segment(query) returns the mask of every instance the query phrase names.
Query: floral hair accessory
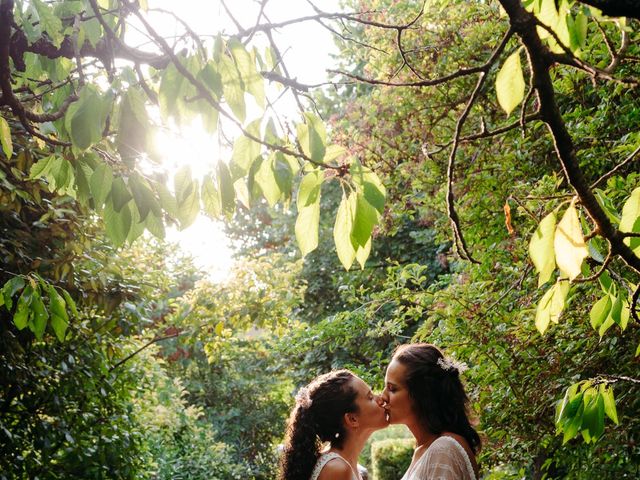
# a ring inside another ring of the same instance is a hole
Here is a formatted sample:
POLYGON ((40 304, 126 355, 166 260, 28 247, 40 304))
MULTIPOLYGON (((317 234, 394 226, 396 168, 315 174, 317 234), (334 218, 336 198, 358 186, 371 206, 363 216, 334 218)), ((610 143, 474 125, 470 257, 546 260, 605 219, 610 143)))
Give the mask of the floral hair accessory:
POLYGON ((307 387, 303 387, 299 389, 299 390, 295 398, 296 404, 301 407, 306 409, 310 407, 312 403, 312 399, 310 398, 309 391, 307 387))
POLYGON ((460 362, 450 357, 442 357, 437 360, 437 365, 441 367, 445 371, 456 371, 459 375, 468 369, 467 363, 460 362))

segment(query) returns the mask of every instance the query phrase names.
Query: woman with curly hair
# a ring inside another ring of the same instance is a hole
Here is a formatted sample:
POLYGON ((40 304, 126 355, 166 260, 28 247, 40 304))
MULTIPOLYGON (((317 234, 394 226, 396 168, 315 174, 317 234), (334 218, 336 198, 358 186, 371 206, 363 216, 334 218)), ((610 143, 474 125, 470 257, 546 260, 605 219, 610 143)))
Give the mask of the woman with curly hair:
POLYGON ((460 373, 466 369, 465 365, 445 356, 438 348, 430 344, 421 343, 403 345, 397 348, 387 369, 385 379, 385 388, 381 396, 390 424, 406 424, 417 442, 411 465, 401 480, 477 480, 478 468, 475 457, 481 446, 481 441, 469 418, 468 399, 460 379, 460 373))
POLYGON ((308 385, 300 390, 296 398, 296 404, 290 416, 283 453, 280 464, 279 480, 361 480, 357 467, 357 459, 371 433, 387 426, 384 409, 381 407, 379 399, 365 382, 348 370, 338 370, 319 376, 308 385))

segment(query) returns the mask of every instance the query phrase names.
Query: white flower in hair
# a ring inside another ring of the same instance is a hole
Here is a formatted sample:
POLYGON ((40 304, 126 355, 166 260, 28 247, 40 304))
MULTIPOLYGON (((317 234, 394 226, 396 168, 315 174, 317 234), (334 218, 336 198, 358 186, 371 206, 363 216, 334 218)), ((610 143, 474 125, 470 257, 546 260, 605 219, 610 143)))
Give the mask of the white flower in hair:
POLYGON ((309 391, 307 387, 303 387, 299 389, 299 390, 295 398, 297 405, 306 409, 310 407, 312 403, 312 399, 310 397, 309 391))
POLYGON ((437 364, 445 371, 457 371, 459 375, 468 369, 467 363, 460 362, 450 357, 442 357, 437 360, 437 364))

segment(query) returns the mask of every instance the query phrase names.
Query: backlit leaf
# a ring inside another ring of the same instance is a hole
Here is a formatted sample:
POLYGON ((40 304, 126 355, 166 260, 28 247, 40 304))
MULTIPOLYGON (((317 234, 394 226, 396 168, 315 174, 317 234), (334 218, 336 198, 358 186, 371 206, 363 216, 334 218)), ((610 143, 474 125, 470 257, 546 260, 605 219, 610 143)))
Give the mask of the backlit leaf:
POLYGON ((535 322, 537 328, 543 335, 548 327, 550 322, 558 323, 559 318, 564 308, 566 299, 569 289, 569 282, 565 280, 559 280, 550 288, 546 292, 541 299, 537 307, 535 322))
POLYGON ((604 403, 604 411, 607 416, 617 425, 619 423, 618 419, 616 406, 612 387, 604 384, 601 384, 599 387, 600 393, 603 399, 604 403))
MULTIPOLYGON (((640 233, 640 187, 637 187, 632 193, 625 203, 622 210, 622 214, 619 227, 621 232, 631 232, 640 233)), ((635 254, 640 256, 640 237, 632 237, 624 239, 624 242, 633 250, 635 254)))
POLYGON ((41 340, 46 329, 47 321, 50 317, 42 300, 39 289, 34 289, 32 296, 31 307, 31 320, 29 323, 30 328, 38 340, 41 340))
POLYGON ((578 276, 581 272, 581 266, 583 261, 589 254, 587 246, 584 239, 577 211, 572 204, 566 211, 557 226, 554 241, 554 245, 556 262, 562 274, 572 280, 578 276))
POLYGON ((113 181, 113 173, 111 167, 105 163, 100 163, 91 176, 89 183, 90 188, 94 201, 95 209, 101 209, 111 189, 113 181))
POLYGON ((7 158, 11 158, 13 151, 13 147, 10 129, 7 121, 2 117, 0 117, 0 142, 2 149, 4 153, 7 158))
POLYGON ((596 302, 591 309, 590 314, 590 323, 593 329, 597 330, 601 324, 605 321, 611 309, 612 303, 609 295, 605 295, 605 296, 596 302))
POLYGON ((556 225, 556 218, 555 211, 544 217, 536 229, 530 241, 529 248, 529 254, 536 269, 539 274, 538 287, 550 280, 556 265, 554 250, 554 240, 556 225))
POLYGON ((33 288, 31 285, 27 285, 24 289, 18 301, 15 314, 14 313, 13 321, 17 328, 20 330, 24 329, 27 325, 30 309, 31 302, 33 293, 33 288))
POLYGON ((498 102, 508 116, 523 100, 525 91, 525 83, 520 58, 520 49, 508 57, 497 75, 496 82, 496 89, 498 102))
POLYGON ((321 186, 323 179, 323 173, 317 170, 309 173, 304 176, 300 184, 298 192, 297 201, 298 215, 295 227, 296 239, 303 256, 304 256, 316 248, 318 243, 321 186))
POLYGON ((356 194, 352 193, 348 196, 343 193, 342 199, 337 211, 333 232, 333 236, 338 258, 346 270, 349 270, 356 256, 356 249, 353 244, 351 238, 356 210, 356 194))

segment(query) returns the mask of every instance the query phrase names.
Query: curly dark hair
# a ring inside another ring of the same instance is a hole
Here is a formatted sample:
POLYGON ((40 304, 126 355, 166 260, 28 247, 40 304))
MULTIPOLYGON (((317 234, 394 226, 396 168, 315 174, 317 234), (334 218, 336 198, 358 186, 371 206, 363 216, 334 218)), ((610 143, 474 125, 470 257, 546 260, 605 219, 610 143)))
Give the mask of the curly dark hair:
POLYGON ((481 447, 481 439, 470 421, 469 400, 461 381, 457 369, 446 370, 438 364, 438 360, 444 358, 443 352, 434 345, 425 343, 400 345, 394 352, 392 359, 396 360, 406 367, 406 384, 418 416, 431 433, 438 435, 446 431, 455 433, 465 438, 474 453, 478 452, 481 447))
POLYGON ((327 373, 316 378, 305 388, 308 393, 308 401, 299 401, 292 411, 289 419, 284 447, 280 461, 278 480, 309 480, 318 457, 323 443, 330 442, 332 447, 342 448, 346 433, 343 422, 344 414, 358 411, 356 403, 357 392, 350 382, 356 377, 351 371, 343 369, 327 373))

